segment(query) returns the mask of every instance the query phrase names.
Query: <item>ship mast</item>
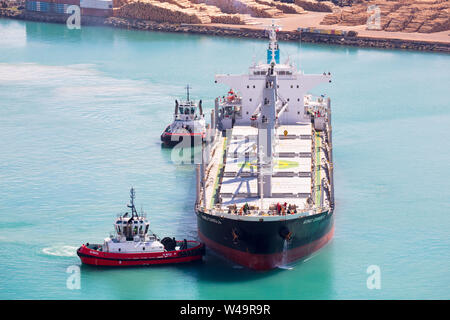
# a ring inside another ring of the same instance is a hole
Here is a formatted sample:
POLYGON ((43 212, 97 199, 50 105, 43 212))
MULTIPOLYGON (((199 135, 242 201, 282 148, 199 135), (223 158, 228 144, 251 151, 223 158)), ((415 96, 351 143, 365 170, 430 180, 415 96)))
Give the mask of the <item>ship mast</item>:
POLYGON ((135 197, 135 193, 134 188, 131 188, 130 191, 130 205, 127 205, 127 207, 132 209, 132 217, 136 216, 137 218, 138 216, 138 214, 135 207, 134 201, 135 197))
POLYGON ((189 86, 189 83, 185 88, 187 91, 187 101, 189 102, 190 101, 189 90, 190 89, 192 88, 189 86))
POLYGON ((282 29, 279 25, 275 24, 275 20, 272 20, 272 24, 266 28, 269 35, 269 41, 270 39, 267 55, 267 64, 275 64, 279 63, 279 48, 276 36, 276 32, 277 32, 282 29))
POLYGON ((276 109, 277 97, 277 75, 274 69, 279 59, 279 51, 276 36, 276 31, 280 28, 274 23, 268 28, 270 42, 268 52, 268 61, 271 55, 270 66, 266 75, 262 96, 263 100, 257 124, 258 132, 257 144, 258 152, 258 180, 258 191, 261 201, 261 209, 263 209, 263 197, 269 198, 272 197, 272 184, 273 162, 273 148, 275 137, 275 128, 277 113, 276 109))

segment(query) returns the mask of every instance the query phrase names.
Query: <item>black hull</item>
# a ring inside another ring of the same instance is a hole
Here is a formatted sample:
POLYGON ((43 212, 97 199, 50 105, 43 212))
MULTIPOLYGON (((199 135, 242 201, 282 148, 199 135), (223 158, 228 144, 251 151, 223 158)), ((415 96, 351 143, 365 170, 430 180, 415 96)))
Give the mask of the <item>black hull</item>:
POLYGON ((203 140, 200 135, 172 135, 162 134, 161 136, 161 140, 164 145, 171 148, 176 146, 177 144, 182 143, 180 146, 186 147, 190 147, 194 146, 199 145, 203 142, 203 140), (188 142, 185 142, 187 138, 188 142))
POLYGON ((201 239, 206 245, 234 262, 256 270, 266 270, 275 268, 281 265, 295 261, 309 255, 324 246, 334 236, 333 211, 328 211, 317 215, 301 218, 278 221, 244 221, 214 216, 197 211, 198 232, 201 239))

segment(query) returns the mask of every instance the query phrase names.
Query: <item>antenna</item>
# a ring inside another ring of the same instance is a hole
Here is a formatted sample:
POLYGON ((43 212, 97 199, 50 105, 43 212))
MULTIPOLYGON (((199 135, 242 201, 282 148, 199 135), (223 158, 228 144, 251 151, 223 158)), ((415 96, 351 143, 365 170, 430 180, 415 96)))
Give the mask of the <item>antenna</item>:
POLYGON ((189 89, 193 89, 189 86, 189 83, 185 88, 187 91, 187 100, 188 102, 190 98, 189 95, 189 89))
POLYGON ((130 205, 127 206, 132 209, 132 218, 135 214, 136 216, 138 215, 135 208, 134 202, 135 196, 135 192, 133 186, 130 190, 130 205))
POLYGON ((130 202, 132 206, 134 206, 135 192, 133 186, 130 190, 130 202))
POLYGON ((281 26, 276 24, 276 20, 274 19, 273 19, 271 25, 267 26, 266 27, 266 32, 268 32, 270 42, 269 43, 267 62, 267 64, 274 64, 279 63, 279 52, 277 40, 276 36, 276 32, 280 31, 281 30, 281 26))

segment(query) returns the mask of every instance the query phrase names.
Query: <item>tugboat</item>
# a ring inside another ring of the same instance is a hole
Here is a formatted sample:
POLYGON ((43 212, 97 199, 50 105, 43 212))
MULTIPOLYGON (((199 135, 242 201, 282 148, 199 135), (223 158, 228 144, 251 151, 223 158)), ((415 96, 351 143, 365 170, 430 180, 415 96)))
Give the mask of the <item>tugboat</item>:
POLYGON ((201 260, 205 252, 205 248, 204 244, 197 241, 187 240, 178 241, 174 238, 166 237, 160 240, 156 234, 152 233, 149 229, 149 222, 143 213, 138 214, 134 205, 135 191, 131 187, 130 194, 130 201, 131 217, 128 212, 116 220, 114 225, 116 234, 109 237, 105 238, 103 244, 84 244, 77 250, 77 254, 80 258, 83 264, 98 266, 141 266, 161 264, 170 264, 188 262, 201 260))
POLYGON ((189 85, 186 86, 187 94, 187 99, 184 101, 175 100, 174 121, 169 125, 165 129, 161 136, 161 140, 165 146, 173 147, 179 143, 182 143, 183 148, 201 144, 205 138, 206 134, 206 126, 202 106, 202 100, 200 100, 197 106, 194 101, 190 100, 189 93, 189 85))

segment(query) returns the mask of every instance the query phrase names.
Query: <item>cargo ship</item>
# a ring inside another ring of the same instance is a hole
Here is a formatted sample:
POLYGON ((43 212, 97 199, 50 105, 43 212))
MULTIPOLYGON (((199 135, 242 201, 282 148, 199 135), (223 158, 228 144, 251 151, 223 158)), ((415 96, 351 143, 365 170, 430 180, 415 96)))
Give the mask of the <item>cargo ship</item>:
POLYGON ((239 75, 219 74, 215 76, 215 83, 226 85, 230 90, 227 95, 216 99, 214 108, 211 112, 211 126, 207 134, 209 138, 202 146, 202 162, 196 166, 196 210, 199 238, 212 250, 240 265, 256 270, 267 270, 283 266, 310 255, 328 243, 334 234, 334 192, 332 146, 331 101, 323 95, 316 97, 307 92, 321 83, 331 83, 331 75, 328 71, 321 74, 305 74, 290 63, 280 64, 280 49, 276 37, 279 27, 273 23, 268 27, 269 43, 267 51, 267 62, 255 63, 250 67, 248 73, 239 75))

